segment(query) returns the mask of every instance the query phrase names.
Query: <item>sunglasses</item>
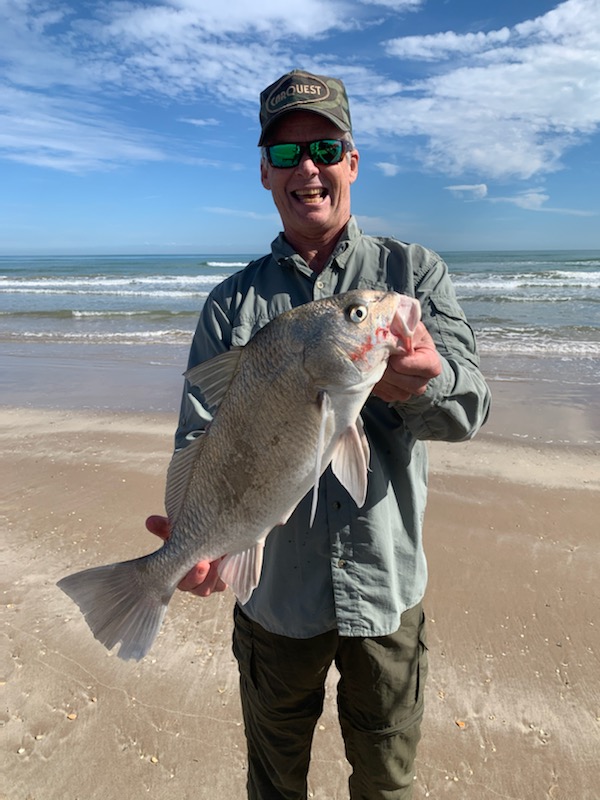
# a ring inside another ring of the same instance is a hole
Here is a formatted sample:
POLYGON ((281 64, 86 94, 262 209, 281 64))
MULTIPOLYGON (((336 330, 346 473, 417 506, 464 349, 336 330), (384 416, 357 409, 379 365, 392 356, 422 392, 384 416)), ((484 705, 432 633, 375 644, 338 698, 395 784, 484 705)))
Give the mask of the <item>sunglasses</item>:
POLYGON ((343 158, 345 153, 353 149, 348 141, 336 139, 320 139, 305 144, 293 143, 286 143, 276 144, 264 147, 267 159, 271 166, 278 168, 292 168, 297 167, 306 151, 315 165, 333 165, 339 163, 343 158))

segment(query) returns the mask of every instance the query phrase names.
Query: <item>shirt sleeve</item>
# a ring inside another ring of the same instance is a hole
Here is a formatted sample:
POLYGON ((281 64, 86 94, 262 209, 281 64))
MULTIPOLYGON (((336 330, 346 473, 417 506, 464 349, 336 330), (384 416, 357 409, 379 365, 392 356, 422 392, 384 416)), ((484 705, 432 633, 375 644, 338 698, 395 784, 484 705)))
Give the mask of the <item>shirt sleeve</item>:
POLYGON ((459 304, 445 263, 431 252, 414 268, 415 280, 415 295, 421 303, 423 322, 434 340, 442 361, 442 373, 430 381, 424 394, 404 402, 397 402, 392 405, 416 439, 459 441, 472 438, 487 419, 491 400, 490 390, 479 368, 479 360, 475 335, 459 304))

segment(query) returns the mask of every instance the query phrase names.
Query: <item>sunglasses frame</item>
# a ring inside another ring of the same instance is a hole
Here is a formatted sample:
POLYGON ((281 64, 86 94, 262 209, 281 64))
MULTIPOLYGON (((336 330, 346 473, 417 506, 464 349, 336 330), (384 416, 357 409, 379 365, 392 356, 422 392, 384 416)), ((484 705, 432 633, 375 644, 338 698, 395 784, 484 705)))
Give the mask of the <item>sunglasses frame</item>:
POLYGON ((276 169, 289 169, 297 167, 300 163, 304 155, 307 153, 315 165, 322 166, 330 166, 340 163, 343 159, 346 153, 350 152, 354 149, 353 144, 346 139, 323 138, 304 143, 286 142, 263 146, 263 151, 269 164, 276 169), (287 146, 292 145, 298 148, 294 159, 294 163, 282 165, 273 163, 271 149, 282 145, 287 146), (325 162, 319 157, 318 152, 313 152, 313 148, 316 150, 323 143, 341 145, 339 157, 332 161, 325 162))

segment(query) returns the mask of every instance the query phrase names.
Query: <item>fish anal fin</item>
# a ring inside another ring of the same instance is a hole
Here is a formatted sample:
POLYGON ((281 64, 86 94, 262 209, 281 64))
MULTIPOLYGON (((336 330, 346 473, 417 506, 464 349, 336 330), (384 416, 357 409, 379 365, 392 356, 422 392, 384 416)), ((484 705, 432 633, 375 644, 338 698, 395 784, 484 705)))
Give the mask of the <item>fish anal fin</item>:
POLYGON ((359 507, 363 506, 366 498, 368 477, 368 465, 370 454, 369 446, 363 428, 362 421, 359 416, 356 424, 348 427, 340 437, 334 452, 331 464, 333 473, 352 497, 359 507))
POLYGON ((229 585, 242 605, 249 600, 260 579, 263 561, 265 539, 266 535, 255 545, 243 551, 227 554, 219 564, 218 571, 219 575, 225 583, 229 585))

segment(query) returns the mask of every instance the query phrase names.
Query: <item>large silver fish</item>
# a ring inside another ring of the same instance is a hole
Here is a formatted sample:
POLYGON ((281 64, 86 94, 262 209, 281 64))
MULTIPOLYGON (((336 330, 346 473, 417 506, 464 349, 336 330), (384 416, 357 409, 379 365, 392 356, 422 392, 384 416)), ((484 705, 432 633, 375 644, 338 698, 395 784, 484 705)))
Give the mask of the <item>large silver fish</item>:
POLYGON ((410 350, 412 337, 421 314, 417 300, 394 292, 357 290, 308 303, 283 313, 257 332, 245 347, 234 349, 190 370, 185 377, 198 388, 215 415, 207 430, 174 454, 168 470, 165 503, 172 535, 158 551, 134 560, 93 568, 66 577, 57 584, 79 605, 95 637, 109 649, 120 643, 119 657, 139 660, 148 652, 160 628, 168 604, 181 578, 200 560, 214 560, 225 555, 219 567, 219 574, 244 604, 260 580, 265 538, 275 527, 286 522, 302 498, 313 488, 312 525, 317 501, 319 478, 328 465, 360 507, 366 498, 369 449, 359 414, 374 385, 381 379, 390 354, 410 350))

